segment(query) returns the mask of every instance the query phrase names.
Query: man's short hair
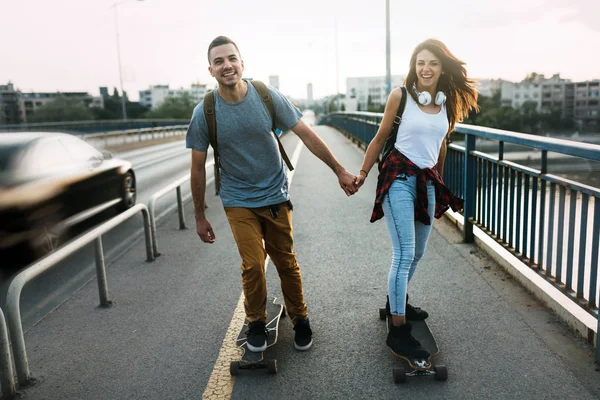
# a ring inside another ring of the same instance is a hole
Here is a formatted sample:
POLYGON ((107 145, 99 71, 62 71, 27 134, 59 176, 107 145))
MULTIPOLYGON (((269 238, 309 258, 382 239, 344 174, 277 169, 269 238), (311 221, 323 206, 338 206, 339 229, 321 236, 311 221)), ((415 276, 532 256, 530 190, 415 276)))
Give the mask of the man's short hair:
POLYGON ((229 38, 225 36, 218 36, 211 42, 208 48, 207 57, 209 62, 209 66, 211 64, 210 53, 213 48, 216 47, 223 45, 229 44, 233 44, 239 54, 241 53, 240 52, 237 46, 234 41, 229 38))

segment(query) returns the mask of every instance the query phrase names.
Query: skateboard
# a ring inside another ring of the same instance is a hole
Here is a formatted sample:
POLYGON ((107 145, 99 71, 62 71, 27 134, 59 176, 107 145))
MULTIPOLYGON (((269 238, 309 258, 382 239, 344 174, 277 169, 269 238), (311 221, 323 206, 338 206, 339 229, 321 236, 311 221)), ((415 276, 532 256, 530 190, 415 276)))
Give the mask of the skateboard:
POLYGON ((273 359, 265 360, 264 353, 273 345, 277 342, 280 319, 285 317, 285 308, 282 304, 278 304, 275 298, 267 300, 267 314, 266 327, 268 331, 267 345, 267 349, 262 352, 252 352, 247 348, 246 333, 249 324, 245 322, 240 331, 236 340, 236 344, 242 351, 242 355, 239 361, 230 361, 230 374, 234 376, 238 375, 240 370, 244 370, 267 369, 268 373, 273 374, 277 373, 277 360, 273 359))
MULTIPOLYGON (((446 381, 448 375, 446 365, 434 364, 433 359, 439 355, 440 351, 434 336, 431 330, 425 321, 411 321, 412 327, 412 334, 420 342, 422 347, 431 355, 427 358, 408 358, 392 352, 394 355, 403 361, 403 366, 394 367, 392 371, 393 377, 395 383, 403 383, 407 381, 408 377, 421 376, 434 376, 435 380, 446 381)), ((392 323, 391 315, 386 308, 380 308, 379 313, 380 319, 386 320, 386 325, 388 332, 392 323)))

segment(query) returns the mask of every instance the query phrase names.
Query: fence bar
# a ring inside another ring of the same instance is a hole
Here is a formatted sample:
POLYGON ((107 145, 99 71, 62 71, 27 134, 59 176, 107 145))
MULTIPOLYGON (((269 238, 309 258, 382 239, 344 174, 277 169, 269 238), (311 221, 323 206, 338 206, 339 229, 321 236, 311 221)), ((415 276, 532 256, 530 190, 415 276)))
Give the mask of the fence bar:
POLYGON ((100 306, 104 307, 108 307, 112 306, 112 302, 108 298, 108 290, 104 256, 103 251, 102 239, 101 235, 95 239, 94 244, 95 249, 96 271, 99 292, 100 306))
POLYGON ((588 208, 589 206, 589 195, 583 194, 582 196, 581 213, 580 235, 579 246, 579 264, 577 280, 577 298, 583 298, 585 269, 585 262, 587 235, 588 208))
POLYGON ((596 301, 597 291, 598 268, 600 239, 600 198, 596 197, 594 203, 594 219, 592 233, 592 240, 590 272, 589 293, 589 304, 592 309, 598 306, 596 301))
POLYGON ((0 309, 0 383, 2 399, 12 398, 16 393, 16 388, 11 353, 6 320, 2 309, 0 309))
POLYGON ((475 202, 476 168, 476 158, 470 154, 475 150, 476 137, 473 135, 466 135, 466 139, 465 162, 464 166, 465 170, 464 179, 464 191, 465 195, 464 214, 464 225, 463 238, 464 242, 474 242, 473 225, 473 219, 475 216, 475 202))
POLYGON ((186 229, 185 220, 184 207, 181 190, 181 186, 176 187, 177 198, 177 202, 179 221, 179 228, 182 230, 186 229))
POLYGON ((521 253, 524 257, 529 258, 530 249, 528 246, 528 240, 530 229, 530 224, 529 222, 531 217, 530 208, 530 177, 528 174, 524 174, 524 217, 522 222, 523 224, 523 236, 522 240, 523 246, 521 253))
POLYGON ((572 291, 573 289, 572 281, 575 262, 574 255, 574 248, 575 222, 576 210, 577 192, 571 189, 569 205, 570 209, 569 218, 568 249, 567 258, 567 275, 565 283, 567 291, 572 291))
POLYGON ((562 184, 559 188, 559 208, 558 229, 557 248, 556 271, 556 283, 563 283, 562 276, 563 278, 563 271, 562 267, 563 261, 564 235, 565 211, 565 207, 566 189, 562 184))
POLYGON ((546 277, 552 277, 552 263, 554 247, 554 231, 555 209, 556 187, 556 183, 551 183, 549 207, 548 237, 547 242, 546 267, 546 277))
POLYGON ((522 248, 521 239, 521 233, 523 225, 522 220, 521 214, 522 208, 522 179, 523 173, 519 172, 517 174, 517 206, 516 213, 517 211, 516 218, 516 234, 515 245, 514 247, 517 254, 521 252, 522 248))

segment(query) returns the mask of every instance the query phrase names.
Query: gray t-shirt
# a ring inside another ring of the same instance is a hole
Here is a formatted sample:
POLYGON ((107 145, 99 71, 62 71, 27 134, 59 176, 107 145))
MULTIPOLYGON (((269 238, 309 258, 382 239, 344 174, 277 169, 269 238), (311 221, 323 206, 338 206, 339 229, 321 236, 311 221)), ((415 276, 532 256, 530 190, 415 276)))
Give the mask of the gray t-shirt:
MULTIPOLYGON (((221 178, 220 197, 224 207, 235 207, 256 208, 280 203, 289 200, 288 185, 283 162, 276 139, 271 131, 272 121, 263 101, 254 86, 248 82, 248 92, 241 102, 233 104, 225 102, 215 90, 215 109, 217 125, 217 140, 221 166, 221 178)), ((202 101, 195 107, 186 136, 186 147, 206 152, 210 144, 207 124, 204 113, 204 102, 202 101)), ((293 105, 277 90, 269 86, 276 117, 275 126, 284 132, 296 125, 302 116, 301 112, 293 105)))

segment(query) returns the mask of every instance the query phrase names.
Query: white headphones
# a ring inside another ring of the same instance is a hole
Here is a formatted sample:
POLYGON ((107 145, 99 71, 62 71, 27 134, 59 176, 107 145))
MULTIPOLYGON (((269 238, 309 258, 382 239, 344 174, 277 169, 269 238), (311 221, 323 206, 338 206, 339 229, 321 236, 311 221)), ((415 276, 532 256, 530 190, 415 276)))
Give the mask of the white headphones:
MULTIPOLYGON (((431 95, 428 91, 420 92, 418 91, 415 84, 413 84, 413 90, 417 96, 418 100, 421 105, 429 105, 431 102, 431 95)), ((441 106, 446 100, 446 96, 442 91, 438 91, 435 98, 435 104, 439 106, 441 106)))

